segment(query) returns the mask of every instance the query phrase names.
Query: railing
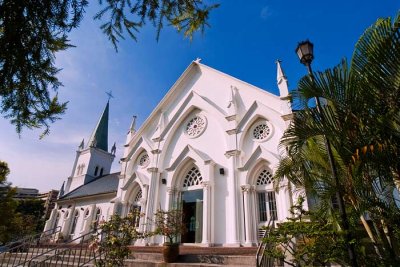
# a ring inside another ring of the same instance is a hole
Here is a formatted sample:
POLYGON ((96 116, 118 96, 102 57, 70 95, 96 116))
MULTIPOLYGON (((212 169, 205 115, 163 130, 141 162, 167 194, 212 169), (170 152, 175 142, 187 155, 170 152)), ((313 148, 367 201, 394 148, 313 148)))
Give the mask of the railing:
POLYGON ((63 244, 60 244, 55 248, 44 253, 37 255, 26 262, 24 266, 34 267, 39 266, 83 266, 91 262, 105 257, 105 254, 100 252, 96 246, 90 245, 92 241, 97 238, 101 238, 101 235, 95 230, 63 244))
POLYGON ((0 253, 0 266, 20 266, 20 264, 25 262, 35 255, 44 251, 42 250, 52 249, 48 247, 55 243, 57 236, 61 229, 60 227, 56 227, 56 228, 48 230, 42 233, 29 236, 23 238, 12 242, 3 247, 0 253))
POLYGON ((266 247, 272 245, 262 241, 265 237, 269 236, 270 232, 274 227, 274 220, 270 218, 267 225, 266 230, 263 235, 258 247, 256 257, 256 266, 259 267, 273 267, 275 259, 270 257, 267 257, 264 252, 266 248, 266 247))

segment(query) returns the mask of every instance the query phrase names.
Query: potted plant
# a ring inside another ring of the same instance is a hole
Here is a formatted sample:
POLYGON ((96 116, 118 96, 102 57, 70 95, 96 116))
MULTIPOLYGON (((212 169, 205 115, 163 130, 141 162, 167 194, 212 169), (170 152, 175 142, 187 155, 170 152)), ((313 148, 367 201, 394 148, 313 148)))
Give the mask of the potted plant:
POLYGON ((183 220, 183 214, 182 210, 178 209, 171 209, 173 210, 166 211, 158 210, 155 215, 155 227, 156 225, 155 234, 157 235, 161 235, 165 237, 165 242, 163 245, 163 253, 164 261, 168 263, 175 262, 179 255, 179 244, 178 239, 181 234, 185 233, 186 229, 183 220))

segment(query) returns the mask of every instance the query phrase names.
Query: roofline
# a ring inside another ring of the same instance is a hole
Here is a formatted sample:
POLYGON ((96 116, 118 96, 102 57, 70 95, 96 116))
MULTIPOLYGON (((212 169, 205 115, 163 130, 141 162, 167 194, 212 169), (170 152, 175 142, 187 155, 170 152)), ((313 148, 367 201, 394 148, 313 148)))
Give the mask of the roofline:
POLYGON ((128 142, 131 143, 137 142, 137 141, 141 136, 144 130, 156 115, 160 109, 168 99, 172 96, 175 91, 175 87, 176 89, 184 80, 194 68, 194 67, 198 65, 199 63, 193 60, 190 64, 176 81, 170 88, 167 93, 153 110, 135 134, 135 136, 128 142))
POLYGON ((87 195, 80 196, 67 198, 59 199, 55 202, 60 203, 72 200, 81 199, 90 198, 99 196, 104 195, 104 196, 114 194, 118 193, 117 192, 117 190, 113 191, 111 191, 99 193, 95 194, 87 195))
MULTIPOLYGON (((167 93, 153 110, 147 118, 140 127, 131 140, 128 141, 128 144, 135 143, 140 139, 144 130, 156 115, 167 100, 172 96, 176 89, 192 71, 195 66, 207 68, 208 69, 218 73, 219 74, 228 77, 246 85, 255 89, 269 96, 278 99, 276 100, 281 100, 280 97, 265 90, 256 86, 241 80, 237 78, 225 73, 206 65, 201 63, 197 60, 193 60, 181 75, 176 81, 170 88, 167 93)), ((126 162, 130 156, 126 158, 121 158, 122 161, 126 162)))
POLYGON ((276 95, 261 88, 247 82, 235 77, 223 72, 209 66, 201 63, 199 62, 200 63, 196 63, 200 66, 211 70, 217 73, 235 80, 248 86, 258 90, 268 95, 278 99, 280 100, 280 96, 276 95))
POLYGON ((73 190, 62 196, 61 197, 59 200, 65 199, 63 198, 67 196, 71 193, 82 187, 91 183, 107 176, 113 175, 116 174, 120 175, 121 173, 121 171, 117 172, 116 172, 104 175, 100 177, 98 177, 89 182, 85 184, 83 184, 73 190))

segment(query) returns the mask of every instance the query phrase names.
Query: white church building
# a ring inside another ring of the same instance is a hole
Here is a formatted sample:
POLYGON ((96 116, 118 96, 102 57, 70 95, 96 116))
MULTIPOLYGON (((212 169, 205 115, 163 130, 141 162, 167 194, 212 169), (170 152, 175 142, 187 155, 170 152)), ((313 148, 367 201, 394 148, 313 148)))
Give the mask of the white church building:
MULTIPOLYGON (((272 218, 277 222, 285 220, 289 215, 288 209, 295 201, 295 195, 286 184, 281 184, 279 191, 274 190, 272 177, 282 152, 278 148, 279 140, 290 122, 291 112, 287 80, 278 61, 277 66, 277 85, 281 96, 275 95, 205 65, 196 60, 191 63, 139 129, 135 129, 135 117, 128 131, 120 172, 110 174, 111 166, 115 156, 115 145, 108 153, 108 124, 109 102, 106 106, 95 129, 86 146, 83 141, 79 147, 71 174, 65 183, 55 208, 46 224, 45 231, 59 225, 64 238, 72 239, 89 232, 102 220, 106 220, 113 214, 125 215, 132 209, 138 209, 145 214, 137 226, 143 231, 148 221, 158 209, 167 210, 181 205, 188 231, 180 239, 183 244, 198 244, 204 246, 254 246, 258 241, 258 230, 272 218)), ((159 244, 163 242, 162 236, 138 241, 139 245, 159 244)))

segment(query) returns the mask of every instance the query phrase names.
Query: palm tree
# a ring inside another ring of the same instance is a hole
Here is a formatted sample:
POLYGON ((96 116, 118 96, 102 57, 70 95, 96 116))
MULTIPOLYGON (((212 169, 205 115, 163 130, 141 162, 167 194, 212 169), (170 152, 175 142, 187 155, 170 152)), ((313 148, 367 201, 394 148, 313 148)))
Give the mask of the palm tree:
POLYGON ((293 95, 295 102, 300 104, 301 108, 294 113, 292 122, 281 140, 281 146, 286 148, 275 175, 278 180, 286 177, 295 185, 305 189, 310 196, 316 196, 320 205, 332 219, 336 219, 332 201, 337 190, 341 190, 347 209, 353 218, 360 218, 353 221, 353 227, 361 222, 379 257, 388 264, 400 264, 399 242, 400 238, 400 211, 396 203, 396 198, 393 192, 395 188, 400 191, 400 12, 395 19, 380 19, 364 32, 357 43, 351 61, 343 60, 337 67, 313 74, 314 80, 307 76, 302 78, 298 85, 298 89, 293 95), (324 140, 324 136, 330 141, 340 181, 341 188, 337 188, 331 176, 324 140), (326 99, 326 103, 319 112, 314 104, 310 104, 310 100, 316 97, 326 99))

